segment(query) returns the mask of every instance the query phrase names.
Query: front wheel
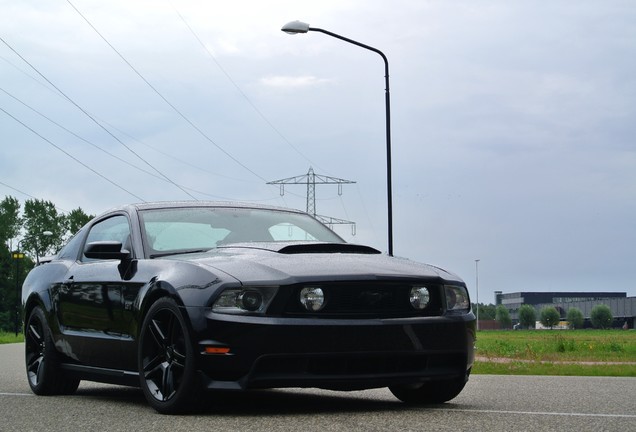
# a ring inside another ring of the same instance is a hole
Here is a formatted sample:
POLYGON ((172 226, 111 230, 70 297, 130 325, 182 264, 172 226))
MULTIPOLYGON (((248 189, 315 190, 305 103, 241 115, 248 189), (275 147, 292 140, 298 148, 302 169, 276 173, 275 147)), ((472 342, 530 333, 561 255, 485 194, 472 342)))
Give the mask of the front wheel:
POLYGON ((174 300, 167 298, 162 298, 155 302, 150 308, 143 322, 139 341, 138 362, 141 387, 148 402, 154 409, 163 414, 170 414, 179 413, 189 409, 197 393, 197 388, 195 380, 195 364, 194 351, 189 335, 188 328, 182 314, 174 300))
POLYGON ((463 389, 468 379, 462 377, 457 379, 436 381, 432 381, 413 385, 393 386, 389 388, 393 395, 403 402, 415 405, 440 404, 448 401, 456 397, 463 389))
POLYGON ((55 349, 45 315, 42 309, 38 306, 31 311, 25 327, 25 360, 28 382, 31 389, 36 395, 66 395, 74 393, 78 387, 80 380, 69 377, 59 367, 58 355, 55 349))

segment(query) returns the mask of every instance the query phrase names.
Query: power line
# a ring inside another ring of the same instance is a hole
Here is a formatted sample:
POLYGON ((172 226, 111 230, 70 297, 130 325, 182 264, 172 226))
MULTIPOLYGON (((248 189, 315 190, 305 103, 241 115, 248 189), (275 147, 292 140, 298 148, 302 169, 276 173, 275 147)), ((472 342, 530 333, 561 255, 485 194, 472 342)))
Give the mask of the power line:
POLYGON ((83 113, 99 127, 128 150, 130 152, 163 177, 169 182, 181 190, 196 201, 198 199, 194 196, 170 179, 164 174, 144 159, 100 123, 94 117, 67 95, 38 70, 1 37, 0 40, 2 42, 42 78, 53 87, 66 99, 83 113))
MULTIPOLYGON (((292 143, 287 138, 264 114, 252 101, 221 64, 217 58, 212 53, 176 7, 172 4, 171 4, 178 16, 194 37, 220 70, 246 101, 252 108, 273 131, 287 144, 302 157, 315 166, 318 166, 313 162, 292 143)), ((331 224, 336 223, 350 223, 347 221, 333 222, 337 219, 318 216, 325 223, 331 224)), ((341 203, 346 214, 347 213, 344 203, 341 198, 341 203)), ((300 195, 288 192, 292 195, 300 197, 302 196, 300 195)), ((353 230, 355 230, 355 224, 354 226, 353 230)), ((268 182, 270 185, 272 182, 268 182)))
MULTIPOLYGON (((168 181, 163 177, 159 176, 152 172, 145 170, 118 156, 104 149, 92 142, 86 139, 62 125, 47 116, 18 98, 1 87, 0 90, 16 101, 40 116, 78 139, 94 147, 104 153, 121 162, 126 164, 135 169, 162 181, 168 181)), ((214 198, 227 200, 229 198, 209 194, 181 185, 184 188, 197 193, 214 198)))
POLYGON ((19 193, 34 199, 38 199, 36 197, 23 191, 9 185, 1 181, 0 180, 0 185, 2 185, 19 193))
POLYGON ((284 136, 280 131, 263 113, 252 101, 224 68, 203 42, 198 35, 181 14, 174 5, 172 5, 176 13, 201 46, 207 53, 217 66, 239 93, 268 126, 287 144, 302 157, 311 164, 320 168, 305 155, 284 136))
POLYGON ((254 183, 254 180, 250 180, 240 179, 223 175, 209 170, 200 166, 194 164, 162 150, 147 143, 135 137, 111 124, 106 121, 101 120, 110 127, 126 137, 142 145, 151 149, 156 152, 161 154, 173 160, 206 173, 216 176, 224 178, 230 180, 240 182, 247 182, 254 183))
POLYGON ((119 185, 97 171, 78 159, 70 153, 58 146, 14 116, 5 110, 4 108, 0 107, 0 111, 2 111, 17 122, 37 136, 57 149, 95 174, 122 190, 139 200, 145 202, 145 200, 137 195, 124 188, 123 186, 119 185))
MULTIPOLYGON (((0 180, 0 184, 21 194, 29 197, 35 200, 39 200, 38 198, 34 196, 16 188, 9 185, 1 181, 0 180)), ((54 204, 55 208, 59 210, 64 213, 69 213, 69 211, 63 209, 54 204)))
POLYGON ((67 128, 26 103, 0 86, 0 90, 13 99, 41 117, 82 141, 90 145, 121 162, 126 164, 140 171, 159 179, 164 180, 164 178, 160 177, 155 174, 145 170, 118 156, 104 149, 67 128))
POLYGON ((96 28, 69 0, 67 2, 86 22, 97 34, 135 73, 169 106, 184 120, 200 134, 204 138, 232 160, 243 168, 248 171, 261 180, 265 182, 265 179, 237 159, 213 140, 203 131, 164 96, 116 49, 96 28))
MULTIPOLYGON (((209 170, 191 163, 172 154, 170 154, 160 149, 142 141, 137 138, 118 128, 104 119, 99 119, 99 121, 128 138, 165 156, 173 160, 188 166, 215 176, 222 177, 234 181, 243 182, 247 180, 226 176, 209 170)), ((0 88, 4 92, 9 96, 54 124, 80 139, 96 147, 102 151, 123 162, 139 170, 162 180, 165 180, 165 178, 157 176, 121 158, 112 154, 72 132, 63 126, 38 111, 4 89, 0 88)), ((1 55, 0 58, 42 87, 59 97, 63 97, 60 94, 55 92, 31 75, 26 72, 1 55)), ((185 186, 185 188, 200 194, 210 196, 214 196, 185 186)))

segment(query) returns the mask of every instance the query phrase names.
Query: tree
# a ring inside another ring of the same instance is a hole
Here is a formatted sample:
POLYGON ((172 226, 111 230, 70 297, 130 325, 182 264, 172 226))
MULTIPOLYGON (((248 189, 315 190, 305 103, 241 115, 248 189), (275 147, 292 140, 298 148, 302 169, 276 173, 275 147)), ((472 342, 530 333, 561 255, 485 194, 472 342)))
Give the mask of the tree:
POLYGON ((15 330, 15 317, 18 299, 15 277, 16 279, 18 269, 16 260, 12 259, 11 250, 17 244, 11 244, 13 239, 17 238, 20 228, 21 220, 19 216, 20 208, 20 203, 15 197, 6 196, 0 203, 0 330, 9 332, 15 330))
POLYGON ((19 216, 20 208, 19 202, 15 197, 6 196, 0 203, 0 243, 8 246, 10 240, 16 238, 20 230, 21 220, 19 216))
POLYGON ((472 303, 472 309, 476 315, 477 310, 477 306, 479 309, 479 317, 480 321, 483 320, 495 320, 495 306, 491 304, 485 304, 481 303, 478 305, 476 303, 472 303))
POLYGON ((15 327, 15 314, 19 299, 19 286, 28 272, 32 268, 36 257, 57 252, 64 241, 76 232, 94 216, 87 215, 80 207, 66 215, 59 213, 52 202, 34 199, 25 201, 22 218, 20 214, 21 207, 20 202, 15 197, 7 196, 0 203, 0 330, 13 331, 15 327), (17 260, 12 257, 12 249, 18 249, 34 257, 33 261, 27 257, 17 260), (51 232, 50 236, 43 234, 47 231, 51 232))
POLYGON ((582 311, 577 308, 573 307, 568 309, 567 313, 566 318, 569 324, 568 325, 570 329, 579 329, 583 328, 584 321, 584 317, 582 311))
POLYGON ((540 310, 540 321, 543 326, 547 327, 552 328, 559 323, 560 319, 560 315, 558 311, 552 306, 546 306, 540 310))
POLYGON ((591 312, 591 322, 594 328, 606 329, 611 327, 613 319, 613 316, 611 310, 607 305, 602 304, 594 307, 591 312))
POLYGON ((71 211, 66 217, 66 227, 68 231, 70 236, 72 236, 76 233, 88 222, 95 216, 93 215, 88 215, 79 207, 76 209, 71 211))
POLYGON ((0 244, 0 331, 13 332, 16 328, 16 314, 19 308, 20 296, 20 283, 24 278, 33 265, 32 261, 26 257, 18 260, 12 258, 12 254, 4 244, 0 244), (16 284, 16 276, 19 280, 16 284))
POLYGON ((520 307, 519 312, 519 321, 522 327, 529 328, 534 328, 536 321, 536 311, 534 307, 528 304, 525 304, 520 307))
POLYGON ((54 253, 61 248, 66 231, 66 219, 65 215, 59 213, 53 203, 48 201, 34 199, 25 201, 23 221, 26 233, 22 241, 23 250, 33 253, 36 257, 54 253), (43 235, 48 231, 52 235, 43 235))
POLYGON ((496 313, 495 318, 498 323, 499 323, 501 328, 509 328, 511 324, 511 320, 510 315, 508 310, 505 306, 501 305, 498 305, 496 309, 496 313))

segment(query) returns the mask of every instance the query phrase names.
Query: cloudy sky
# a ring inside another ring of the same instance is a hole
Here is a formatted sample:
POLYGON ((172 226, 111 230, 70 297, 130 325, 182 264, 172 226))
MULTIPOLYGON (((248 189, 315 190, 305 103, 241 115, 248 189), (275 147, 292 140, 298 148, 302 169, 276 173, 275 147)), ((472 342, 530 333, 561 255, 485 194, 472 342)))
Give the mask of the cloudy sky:
POLYGON ((387 250, 384 66, 379 55, 317 32, 291 36, 280 31, 281 25, 296 19, 381 49, 390 61, 393 164, 394 254, 453 270, 467 281, 475 301, 476 262, 479 258, 479 302, 494 302, 493 291, 618 291, 636 295, 636 5, 631 1, 506 0, 460 1, 370 0, 272 1, 188 1, 0 0, 0 195, 51 200, 64 212, 79 207, 94 214, 123 203, 181 199, 239 200, 305 209, 305 186, 286 186, 284 193, 266 182, 306 174, 311 166, 316 173, 356 181, 339 189, 334 185, 316 186, 317 213, 356 222, 355 236, 348 225, 334 228, 347 240, 387 250))

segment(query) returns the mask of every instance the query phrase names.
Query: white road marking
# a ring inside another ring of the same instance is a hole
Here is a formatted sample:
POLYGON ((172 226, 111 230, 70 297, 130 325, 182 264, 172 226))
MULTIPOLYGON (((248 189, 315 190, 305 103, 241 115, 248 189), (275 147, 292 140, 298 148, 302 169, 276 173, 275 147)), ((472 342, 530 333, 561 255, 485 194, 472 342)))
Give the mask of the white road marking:
POLYGON ((582 413, 544 412, 522 411, 494 410, 466 409, 447 409, 439 408, 438 410, 452 412, 466 412, 483 413, 506 414, 529 415, 554 416, 588 417, 631 418, 636 418, 636 415, 626 414, 613 414, 591 413, 582 413))

